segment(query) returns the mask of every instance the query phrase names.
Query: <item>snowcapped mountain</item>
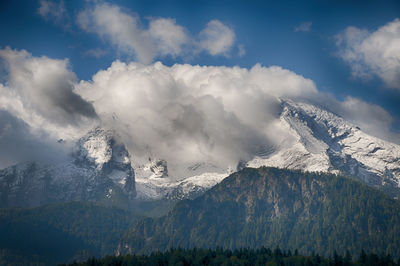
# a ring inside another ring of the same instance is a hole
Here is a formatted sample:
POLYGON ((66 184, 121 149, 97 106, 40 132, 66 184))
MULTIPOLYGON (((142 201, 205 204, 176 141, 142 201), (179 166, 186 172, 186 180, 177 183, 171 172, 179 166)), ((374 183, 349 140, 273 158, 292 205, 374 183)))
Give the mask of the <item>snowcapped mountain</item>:
POLYGON ((283 100, 280 121, 282 127, 296 140, 292 143, 283 143, 266 154, 257 156, 246 164, 250 167, 270 166, 293 169, 300 169, 312 172, 316 171, 338 173, 355 177, 367 184, 381 189, 390 194, 398 197, 400 193, 400 146, 364 133, 361 129, 333 113, 311 104, 295 102, 288 100, 283 100))
POLYGON ((71 156, 70 161, 54 165, 47 165, 34 162, 25 162, 0 170, 0 207, 33 207, 55 202, 80 201, 95 201, 127 208, 133 200, 147 200, 193 198, 215 185, 228 175, 228 173, 218 173, 213 165, 198 164, 188 168, 184 178, 179 181, 168 177, 167 161, 154 159, 143 165, 131 162, 131 157, 123 144, 117 142, 114 136, 115 132, 98 128, 92 130, 78 141, 76 150, 71 156))
POLYGON ((125 206, 135 197, 136 193, 135 187, 134 172, 131 166, 129 154, 123 145, 116 142, 113 137, 113 132, 96 128, 79 140, 76 153, 72 155, 70 161, 54 165, 45 165, 35 162, 25 162, 0 170, 0 207, 23 206, 32 207, 55 202, 78 201, 96 201, 125 206))
MULTIPOLYGON (((272 147, 261 148, 259 153, 251 160, 246 163, 241 163, 241 167, 247 166, 257 168, 263 166, 268 166, 292 169, 299 169, 312 172, 326 172, 340 174, 355 178, 371 186, 378 188, 395 197, 400 197, 400 146, 367 134, 357 126, 345 120, 339 116, 323 108, 308 103, 296 102, 286 99, 281 101, 282 107, 279 119, 279 124, 289 136, 279 144, 272 147)), ((168 178, 167 161, 150 160, 148 164, 135 167, 138 198, 145 199, 178 198, 193 197, 205 191, 220 182, 233 171, 223 170, 208 164, 200 164, 189 167, 185 174, 186 178, 180 181, 174 181, 168 178)))
MULTIPOLYGON (((220 169, 212 163, 199 163, 185 167, 179 178, 170 174, 175 166, 161 159, 149 158, 147 162, 137 162, 135 157, 130 155, 123 144, 117 142, 112 131, 95 128, 77 142, 77 149, 70 161, 56 165, 44 165, 34 162, 22 163, 0 170, 0 207, 11 206, 37 206, 52 202, 69 201, 98 201, 127 207, 132 200, 146 201, 150 200, 194 198, 220 182, 234 171, 230 169, 220 169)), ((239 168, 245 166, 252 167, 269 166, 293 169, 300 169, 313 172, 317 171, 343 174, 358 179, 371 186, 376 187, 395 197, 400 197, 400 146, 367 134, 358 127, 338 116, 320 107, 307 103, 295 102, 288 100, 281 100, 282 107, 278 123, 288 135, 282 142, 272 147, 265 147, 248 162, 241 162, 239 168)))

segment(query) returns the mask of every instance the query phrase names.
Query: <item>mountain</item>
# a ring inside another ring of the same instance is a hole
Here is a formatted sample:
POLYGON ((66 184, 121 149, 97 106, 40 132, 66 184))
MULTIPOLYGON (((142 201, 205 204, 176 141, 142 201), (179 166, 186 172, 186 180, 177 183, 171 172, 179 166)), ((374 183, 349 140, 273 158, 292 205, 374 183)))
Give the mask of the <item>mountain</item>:
MULTIPOLYGON (((139 207, 140 202, 149 201, 166 200, 171 203, 158 205, 150 208, 164 207, 164 211, 157 211, 157 215, 166 213, 172 204, 178 200, 188 198, 193 198, 201 194, 225 178, 228 175, 211 171, 218 171, 215 166, 207 164, 199 164, 188 168, 183 179, 177 180, 168 176, 167 162, 159 159, 151 159, 145 164, 134 163, 131 156, 123 144, 116 141, 115 132, 96 127, 76 142, 76 150, 70 157, 69 161, 53 165, 43 164, 36 162, 25 162, 0 170, 0 208, 11 207, 34 207, 59 202, 82 201, 98 202, 129 209, 139 207)), ((144 210, 143 213, 149 212, 144 210)))
POLYGON ((363 249, 368 252, 388 253, 395 257, 400 256, 400 203, 381 192, 359 182, 331 174, 315 173, 304 173, 300 171, 263 167, 258 169, 246 168, 230 176, 198 198, 179 202, 168 215, 160 218, 147 218, 140 221, 127 232, 122 239, 118 250, 120 254, 133 253, 147 253, 158 250, 165 250, 171 247, 197 248, 214 248, 218 246, 232 249, 242 247, 256 248, 261 246, 270 247, 278 246, 283 249, 298 249, 301 254, 310 254, 314 252, 327 256, 332 255, 335 250, 340 254, 344 254, 347 249, 354 255, 363 249))
MULTIPOLYGON (((283 129, 288 136, 282 142, 272 146, 265 147, 261 146, 253 159, 247 162, 240 162, 238 169, 245 167, 257 168, 263 166, 302 170, 313 172, 323 172, 337 174, 356 179, 368 185, 379 189, 397 199, 400 195, 400 145, 375 137, 366 133, 359 127, 322 107, 300 101, 296 102, 286 99, 281 99, 281 110, 278 121, 279 127, 283 129)), ((188 167, 183 180, 179 181, 169 178, 167 168, 168 162, 161 160, 150 159, 148 164, 135 166, 136 181, 138 196, 142 200, 194 198, 220 182, 233 171, 226 169, 219 169, 212 164, 201 163, 188 167)))
POLYGON ((93 201, 126 207, 134 198, 136 194, 133 168, 131 166, 129 154, 123 145, 116 142, 111 131, 107 131, 100 128, 95 128, 77 142, 77 150, 71 157, 70 161, 54 165, 47 165, 34 162, 25 162, 0 170, 0 207, 33 207, 58 202, 81 201, 93 201))
POLYGON ((400 145, 389 142, 367 134, 357 126, 332 113, 325 109, 308 103, 296 102, 288 100, 282 100, 282 109, 280 117, 280 126, 295 140, 289 143, 285 141, 274 147, 262 150, 253 160, 247 162, 246 166, 253 167, 267 166, 292 169, 299 169, 314 172, 320 172, 339 173, 359 180, 369 185, 380 189, 392 196, 400 197, 400 145))
MULTIPOLYGON (((127 208, 131 207, 133 201, 145 202, 166 200, 173 203, 179 200, 195 198, 220 182, 231 173, 233 169, 220 169, 215 162, 199 162, 193 165, 180 166, 180 176, 173 176, 174 165, 156 156, 152 156, 146 162, 139 162, 134 154, 129 154, 123 143, 117 142, 113 131, 95 128, 78 141, 76 151, 67 162, 55 165, 44 165, 37 162, 25 162, 0 170, 0 207, 28 206, 38 206, 53 202, 84 201, 96 201, 127 208)), ((297 102, 281 98, 281 110, 277 123, 288 135, 280 143, 266 147, 261 146, 252 160, 239 163, 237 168, 267 166, 316 172, 339 173, 351 178, 355 178, 396 198, 400 197, 400 146, 367 134, 358 127, 324 108, 309 103, 297 102)))
POLYGON ((103 256, 113 254, 118 243, 125 230, 132 226, 138 217, 126 211, 110 207, 105 207, 91 203, 78 202, 60 203, 30 209, 0 209, 0 265, 49 265, 76 260, 83 260, 93 256, 103 256))

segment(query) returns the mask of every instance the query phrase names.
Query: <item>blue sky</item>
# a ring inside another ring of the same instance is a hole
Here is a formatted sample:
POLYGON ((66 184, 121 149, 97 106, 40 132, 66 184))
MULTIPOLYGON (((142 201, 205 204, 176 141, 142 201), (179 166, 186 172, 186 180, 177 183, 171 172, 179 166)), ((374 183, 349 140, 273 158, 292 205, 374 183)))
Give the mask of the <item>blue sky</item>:
POLYGON ((114 130, 123 136, 131 153, 144 158, 152 153, 176 163, 204 161, 219 161, 226 167, 253 156, 255 147, 261 145, 278 145, 287 141, 285 130, 278 125, 279 98, 303 99, 327 108, 360 127, 367 133, 400 144, 400 1, 167 1, 62 1, 42 0, 22 1, 0 1, 0 146, 9 148, 7 152, 0 153, 0 166, 6 166, 19 161, 55 157, 54 152, 65 148, 56 141, 63 138, 66 143, 73 143, 97 124, 114 130))
MULTIPOLYGON (((291 70, 315 81, 320 90, 332 92, 339 98, 352 95, 383 106, 398 119, 400 112, 398 105, 400 98, 398 91, 384 89, 379 81, 375 79, 364 81, 352 78, 350 74, 349 66, 337 57, 334 36, 350 26, 373 30, 400 16, 400 1, 218 1, 115 1, 114 3, 140 16, 142 23, 147 24, 146 17, 158 17, 173 18, 191 32, 199 32, 211 19, 217 19, 233 28, 236 35, 236 42, 244 46, 246 54, 240 58, 234 50, 230 57, 218 56, 210 56, 202 54, 191 59, 163 57, 157 59, 168 65, 186 62, 203 65, 220 65, 250 67, 257 63, 267 66, 278 65, 291 70), (309 32, 295 32, 294 28, 305 22, 312 22, 309 32)), ((69 29, 63 29, 63 25, 55 23, 53 19, 45 19, 36 12, 40 5, 39 1, 2 1, 0 5, 0 46, 27 50, 34 55, 45 55, 56 58, 69 58, 74 70, 80 79, 88 79, 100 69, 106 68, 117 58, 124 60, 133 60, 125 55, 119 55, 111 45, 94 34, 89 34, 79 29, 74 20, 77 13, 88 4, 83 1, 66 1, 65 5, 69 18, 66 22, 70 24, 69 29), (84 56, 85 52, 93 47, 108 50, 107 54, 101 58, 84 56)))
MULTIPOLYGON (((192 36, 197 36, 210 20, 218 20, 234 32, 235 40, 228 53, 212 55, 204 51, 195 54, 154 56, 153 61, 160 61, 167 65, 182 63, 206 65, 251 67, 257 63, 266 66, 277 65, 290 70, 314 81, 320 91, 333 93, 339 100, 352 96, 383 106, 395 119, 394 128, 399 130, 400 106, 400 89, 388 87, 376 74, 366 77, 353 77, 351 65, 338 55, 339 50, 336 44, 335 36, 343 32, 347 27, 352 26, 372 32, 400 17, 400 1, 394 1, 172 1, 113 1, 108 4, 118 6, 125 13, 138 16, 142 28, 147 29, 150 19, 159 18, 172 18, 192 36), (245 49, 245 54, 239 57, 239 46, 245 49), (294 30, 302 24, 306 26, 303 30, 294 30)), ((58 20, 51 12, 44 15, 37 11, 42 3, 48 1, 0 1, 0 48, 24 49, 36 56, 46 56, 60 59, 69 58, 72 69, 79 79, 89 80, 98 70, 107 68, 114 60, 131 61, 137 60, 135 53, 122 51, 106 37, 101 37, 96 33, 83 30, 77 22, 77 15, 84 10, 104 1, 66 1, 61 3, 65 9, 58 20), (95 48, 99 53, 98 57, 90 56, 88 51, 95 48)), ((55 1, 55 8, 60 8, 60 1, 55 1)))

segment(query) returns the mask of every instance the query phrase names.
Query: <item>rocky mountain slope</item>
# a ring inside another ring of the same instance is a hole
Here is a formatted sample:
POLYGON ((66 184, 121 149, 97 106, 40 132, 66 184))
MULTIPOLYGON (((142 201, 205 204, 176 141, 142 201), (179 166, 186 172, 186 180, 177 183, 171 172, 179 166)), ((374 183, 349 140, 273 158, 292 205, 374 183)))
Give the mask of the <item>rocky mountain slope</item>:
MULTIPOLYGON (((340 173, 351 178, 355 178, 369 185, 380 189, 394 197, 400 197, 400 146, 370 135, 364 132, 357 126, 345 120, 339 116, 323 108, 308 103, 296 102, 286 99, 281 101, 281 111, 279 119, 279 126, 285 130, 289 137, 277 145, 269 147, 261 147, 253 159, 247 162, 241 162, 238 168, 246 166, 257 168, 263 166, 268 166, 292 169, 299 169, 312 172, 340 173)), ((138 197, 145 200, 168 198, 182 199, 199 195, 208 189, 217 184, 232 172, 232 170, 220 169, 209 164, 200 164, 189 167, 183 180, 178 182, 168 177, 168 162, 154 159, 147 164, 135 166, 138 197)))
POLYGON ((96 128, 79 140, 77 151, 68 162, 55 165, 45 165, 34 162, 21 163, 0 171, 0 207, 33 207, 56 202, 81 201, 94 201, 114 205, 127 206, 136 195, 134 175, 134 171, 131 166, 129 155, 124 146, 115 142, 112 132, 96 128))
MULTIPOLYGON (((201 162, 186 167, 179 178, 170 174, 168 170, 172 166, 163 159, 151 158, 146 162, 137 162, 134 154, 129 154, 123 144, 116 142, 112 131, 96 128, 79 140, 77 152, 72 156, 70 161, 56 165, 42 165, 34 162, 22 163, 0 171, 0 206, 36 206, 54 202, 77 200, 90 201, 103 201, 127 207, 133 198, 140 201, 177 200, 196 197, 220 182, 234 170, 232 169, 220 169, 212 163, 201 162)), ((279 125, 289 136, 273 147, 261 147, 253 159, 247 162, 241 162, 238 168, 268 166, 317 172, 339 173, 359 180, 369 185, 380 189, 394 197, 400 197, 400 146, 367 134, 358 127, 323 108, 308 103, 281 100, 281 111, 278 121, 279 125)))
POLYGON ((54 165, 47 165, 34 162, 25 162, 0 170, 0 207, 34 207, 56 202, 85 201, 97 202, 129 209, 134 205, 134 201, 151 201, 165 199, 172 201, 188 198, 193 198, 201 194, 225 178, 227 174, 208 172, 216 168, 211 165, 197 165, 187 170, 187 177, 178 181, 168 176, 167 163, 163 160, 151 159, 145 164, 137 164, 133 162, 131 156, 123 144, 117 142, 113 131, 95 128, 78 141, 76 150, 71 156, 69 161, 54 165))
POLYGON ((280 121, 282 127, 296 140, 292 143, 283 143, 260 154, 246 164, 249 167, 271 166, 280 168, 297 169, 314 172, 322 172, 339 173, 356 178, 367 184, 380 189, 395 197, 400 196, 400 146, 367 134, 358 127, 331 112, 311 104, 283 100, 280 121))
POLYGON ((217 246, 226 248, 253 247, 279 247, 285 249, 297 249, 303 254, 314 252, 328 256, 332 255, 335 250, 340 254, 344 254, 347 249, 354 255, 363 249, 368 252, 388 253, 395 257, 400 255, 400 203, 381 192, 356 181, 330 174, 306 173, 299 171, 263 167, 258 169, 246 168, 230 176, 198 198, 179 202, 169 214, 163 217, 154 219, 148 218, 140 221, 125 234, 119 246, 118 253, 147 253, 158 250, 165 250, 171 247, 189 247, 213 248, 217 246))

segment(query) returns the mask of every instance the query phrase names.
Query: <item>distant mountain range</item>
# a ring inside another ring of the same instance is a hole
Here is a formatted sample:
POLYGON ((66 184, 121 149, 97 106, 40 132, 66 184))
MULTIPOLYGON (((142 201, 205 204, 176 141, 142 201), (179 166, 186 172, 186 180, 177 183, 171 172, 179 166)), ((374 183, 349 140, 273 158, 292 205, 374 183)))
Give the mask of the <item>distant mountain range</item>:
MULTIPOLYGON (((54 165, 46 165, 35 162, 23 162, 0 171, 0 207, 32 207, 57 202, 67 202, 72 200, 98 202, 125 208, 132 206, 132 201, 177 200, 197 197, 221 181, 233 171, 228 169, 221 169, 211 163, 200 162, 187 167, 183 176, 178 178, 170 175, 167 161, 150 157, 147 163, 139 164, 128 152, 123 143, 117 143, 114 131, 95 128, 77 142, 77 152, 72 154, 69 161, 54 165)), ((360 128, 327 110, 311 104, 286 100, 281 100, 280 126, 285 129, 293 142, 284 141, 274 146, 268 147, 261 146, 253 159, 247 162, 240 162, 237 168, 267 166, 316 172, 339 173, 359 180, 369 185, 380 189, 392 197, 400 197, 400 146, 364 133, 360 128)))

